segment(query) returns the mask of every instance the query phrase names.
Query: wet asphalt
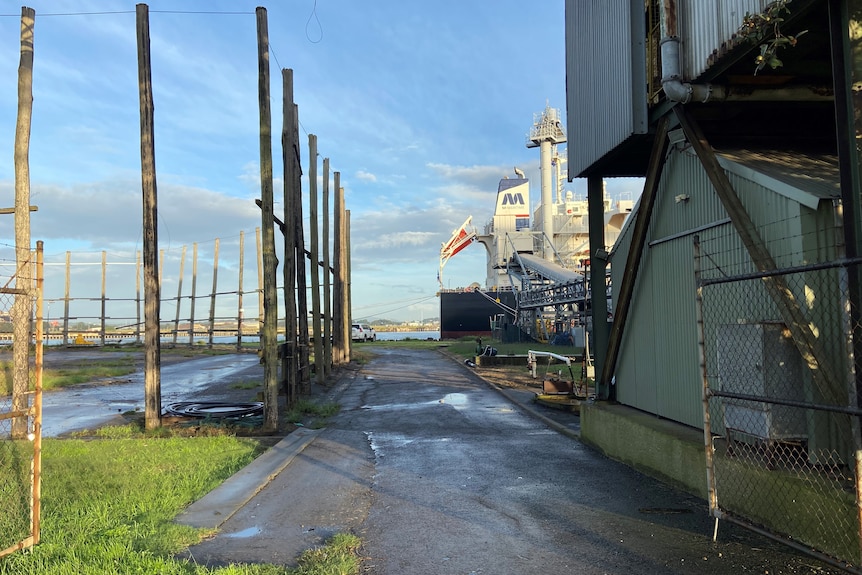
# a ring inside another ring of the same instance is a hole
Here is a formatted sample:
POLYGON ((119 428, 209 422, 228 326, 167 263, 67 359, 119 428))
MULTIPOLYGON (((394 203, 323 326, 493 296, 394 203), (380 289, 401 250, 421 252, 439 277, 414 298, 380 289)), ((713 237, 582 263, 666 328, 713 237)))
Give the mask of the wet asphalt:
MULTIPOLYGON (((144 410, 144 373, 140 370, 130 375, 91 384, 75 386, 43 393, 43 437, 54 437, 84 429, 93 429, 112 421, 124 412, 144 410)), ((198 357, 177 363, 161 366, 161 391, 163 406, 178 401, 200 400, 205 397, 214 382, 228 378, 241 379, 246 372, 249 378, 259 378, 259 358, 254 354, 230 354, 198 357)), ((139 355, 111 352, 111 359, 136 363, 139 355)), ((77 360, 87 360, 89 351, 77 351, 74 355, 77 360)), ((92 352, 93 359, 104 359, 104 354, 92 352)))
POLYGON ((837 573, 811 558, 730 524, 720 524, 716 543, 712 539, 714 525, 704 501, 666 486, 588 448, 577 440, 577 416, 528 404, 528 392, 500 391, 476 376, 470 369, 435 351, 398 349, 377 345, 372 359, 358 371, 347 371, 339 384, 326 392, 326 399, 337 400, 343 408, 323 430, 316 431, 277 473, 265 473, 239 509, 207 510, 219 533, 182 554, 200 564, 223 565, 238 562, 294 564, 298 554, 340 531, 351 531, 362 538, 363 573, 386 575, 569 573, 599 574, 736 573, 837 573))

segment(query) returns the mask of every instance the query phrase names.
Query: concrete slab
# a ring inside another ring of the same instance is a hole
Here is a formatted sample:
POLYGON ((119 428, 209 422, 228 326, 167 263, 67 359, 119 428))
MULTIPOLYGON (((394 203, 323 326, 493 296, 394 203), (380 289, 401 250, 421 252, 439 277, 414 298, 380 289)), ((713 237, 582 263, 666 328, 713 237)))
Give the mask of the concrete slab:
POLYGON ((321 431, 303 428, 295 430, 282 440, 257 458, 250 464, 229 478, 215 489, 191 505, 178 516, 175 521, 181 524, 201 528, 217 528, 228 519, 275 478, 300 453, 318 436, 321 431))

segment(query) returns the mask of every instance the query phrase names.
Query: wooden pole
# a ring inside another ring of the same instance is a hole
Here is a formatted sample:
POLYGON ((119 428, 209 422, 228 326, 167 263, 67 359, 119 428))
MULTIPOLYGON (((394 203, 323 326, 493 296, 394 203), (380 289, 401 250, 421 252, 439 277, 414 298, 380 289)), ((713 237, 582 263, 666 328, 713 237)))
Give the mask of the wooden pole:
POLYGON ((308 137, 309 143, 309 181, 310 255, 311 263, 310 268, 312 293, 312 327, 314 342, 314 351, 315 381, 320 384, 324 379, 323 357, 323 337, 321 327, 320 306, 320 271, 318 263, 319 258, 318 224, 317 197, 318 193, 317 184, 317 137, 311 133, 308 137))
POLYGON ((344 245, 343 254, 343 258, 345 271, 344 276, 345 310, 345 320, 344 324, 347 355, 348 363, 352 358, 352 350, 353 346, 352 333, 352 326, 353 320, 352 309, 351 276, 350 239, 350 210, 345 210, 344 221, 343 241, 344 245))
POLYGON ((262 247, 261 231, 260 227, 255 228, 256 242, 256 254, 258 282, 257 281, 258 305, 258 315, 257 313, 258 325, 257 332, 259 339, 259 346, 262 345, 263 319, 264 315, 263 278, 263 270, 262 247))
POLYGON ((195 314, 196 292, 197 271, 198 263, 198 247, 196 242, 193 243, 192 272, 192 284, 190 298, 190 309, 189 332, 189 345, 194 346, 195 324, 195 314))
POLYGON ((277 323, 278 319, 276 273, 277 263, 274 240, 273 203, 273 165, 272 160, 268 26, 266 9, 262 7, 256 8, 259 75, 260 145, 261 198, 263 248, 264 294, 264 327, 261 340, 264 364, 264 432, 274 432, 278 426, 277 334, 277 323))
POLYGON ((217 287, 219 247, 219 239, 216 237, 214 247, 213 272, 213 279, 212 290, 210 298, 209 322, 208 341, 208 348, 212 348, 214 342, 215 318, 217 287))
POLYGON ((154 143, 153 95, 152 91, 148 5, 138 4, 136 8, 140 107, 143 208, 143 248, 145 311, 145 362, 144 369, 145 391, 145 428, 150 430, 161 426, 160 351, 160 288, 158 280, 157 195, 154 143))
POLYGON ((34 546, 40 542, 41 510, 42 438, 42 413, 43 409, 42 398, 43 376, 43 346, 42 317, 44 293, 44 246, 41 240, 36 243, 36 294, 37 318, 35 343, 34 374, 33 415, 33 457, 32 461, 31 534, 34 546))
MULTIPOLYGON (((31 326, 30 320, 32 307, 31 301, 32 279, 30 272, 30 194, 29 151, 32 111, 32 82, 34 51, 34 32, 35 10, 22 6, 21 21, 20 58, 18 72, 18 104, 14 154, 15 176, 15 214, 14 218, 16 262, 15 287, 17 291, 13 305, 13 367, 12 411, 23 412, 28 408, 29 374, 29 353, 31 326)), ((21 439, 27 436, 27 417, 15 417, 12 421, 11 431, 13 439, 21 439)))
MULTIPOLYGON (((288 406, 292 406, 296 400, 298 367, 297 338, 296 271, 297 271, 296 236, 291 231, 289 226, 285 226, 283 235, 284 251, 283 278, 283 295, 285 306, 285 345, 282 357, 282 379, 288 406)), ((284 186, 283 188, 284 222, 291 222, 295 220, 296 193, 294 188, 299 180, 297 173, 300 168, 298 143, 295 139, 296 132, 293 95, 293 69, 283 69, 282 73, 283 87, 283 118, 282 141, 284 186)))
POLYGON ((100 341, 102 346, 105 346, 106 332, 106 284, 107 264, 106 253, 103 249, 101 253, 101 288, 100 307, 101 311, 100 318, 100 341))
POLYGON ((68 345, 70 301, 70 282, 71 252, 67 250, 66 254, 65 277, 64 302, 63 338, 63 346, 68 345))
POLYGON ((181 258, 179 272, 177 297, 176 302, 176 310, 172 341, 174 346, 176 346, 178 337, 178 332, 181 310, 182 292, 182 288, 184 273, 184 267, 187 249, 187 245, 183 245, 181 254, 181 258))
POLYGON ((338 364, 344 363, 346 355, 346 343, 344 339, 344 297, 343 272, 341 263, 342 259, 343 247, 341 243, 341 231, 343 223, 343 191, 340 186, 340 172, 336 171, 334 175, 334 234, 333 251, 334 269, 333 292, 333 361, 338 364))
MULTIPOLYGON (((302 170, 298 170, 296 175, 295 198, 295 222, 296 244, 297 278, 297 329, 299 360, 299 386, 298 393, 302 395, 310 395, 309 358, 309 341, 306 269, 306 263, 304 241, 304 232, 300 176, 302 170)), ((294 126, 295 130, 294 139, 297 143, 297 150, 299 141, 298 130, 299 125, 298 116, 298 107, 294 104, 294 126)))
POLYGON ((240 230, 239 249, 238 285, 237 316, 237 351, 241 351, 242 347, 243 303, 243 284, 244 262, 244 232, 240 230))
POLYGON ((323 265, 323 344, 324 348, 323 365, 323 377, 326 381, 331 374, 332 364, 332 358, 331 323, 332 319, 331 300, 331 284, 329 246, 329 182, 330 162, 328 157, 323 159, 323 179, 322 220, 323 224, 322 237, 323 265))
POLYGON ((135 330, 136 334, 136 342, 141 344, 141 328, 142 324, 141 313, 141 301, 142 303, 141 292, 142 264, 142 255, 139 249, 136 253, 136 326, 135 330))

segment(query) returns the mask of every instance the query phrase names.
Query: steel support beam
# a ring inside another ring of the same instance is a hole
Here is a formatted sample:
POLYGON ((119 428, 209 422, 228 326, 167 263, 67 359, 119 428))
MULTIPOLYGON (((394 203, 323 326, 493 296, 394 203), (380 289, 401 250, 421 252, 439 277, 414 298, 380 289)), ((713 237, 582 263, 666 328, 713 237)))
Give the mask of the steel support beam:
POLYGON ((601 372, 600 387, 608 389, 614 372, 625 328, 636 281, 646 241, 647 233, 656 201, 658 187, 664 166, 668 143, 669 116, 665 115, 659 120, 649 162, 647 174, 636 217, 631 244, 627 257, 622 282, 619 288, 613 323, 610 334, 607 353, 601 372))

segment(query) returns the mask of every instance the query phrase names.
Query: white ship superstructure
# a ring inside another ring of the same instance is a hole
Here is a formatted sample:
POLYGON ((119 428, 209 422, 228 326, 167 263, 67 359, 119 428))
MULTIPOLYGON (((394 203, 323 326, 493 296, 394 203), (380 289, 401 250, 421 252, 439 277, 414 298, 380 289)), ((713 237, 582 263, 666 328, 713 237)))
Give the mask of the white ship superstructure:
MULTIPOLYGON (((554 284, 583 284, 585 265, 590 258, 588 200, 565 190, 561 166, 563 161, 557 151, 557 145, 566 141, 558 111, 548 107, 537 116, 527 139, 527 147, 540 147, 542 178, 541 201, 530 216, 530 182, 519 169, 515 167, 515 178, 504 177, 499 181, 494 214, 480 235, 471 225, 471 215, 442 247, 438 277, 442 289, 444 267, 448 259, 474 242, 479 241, 486 249, 487 265, 484 289, 490 291, 512 290, 521 308, 519 292, 535 292, 554 284)), ((608 252, 616 241, 633 206, 632 198, 611 199, 605 190, 604 200, 605 248, 608 252)), ((524 303, 524 307, 546 316, 533 297, 532 303, 524 303)), ((518 324, 532 323, 523 316, 518 318, 518 324)), ((441 305, 441 321, 446 320, 446 311, 441 305)), ((524 297, 523 302, 529 302, 532 297, 524 297)))

